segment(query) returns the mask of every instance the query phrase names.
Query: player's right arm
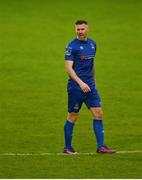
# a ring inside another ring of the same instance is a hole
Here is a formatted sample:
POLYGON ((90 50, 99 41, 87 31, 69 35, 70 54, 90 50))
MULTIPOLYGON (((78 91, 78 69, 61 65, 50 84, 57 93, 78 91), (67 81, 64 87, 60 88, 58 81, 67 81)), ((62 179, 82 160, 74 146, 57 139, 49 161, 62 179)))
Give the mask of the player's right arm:
POLYGON ((68 74, 71 78, 72 79, 76 82, 77 82, 80 87, 81 88, 83 92, 87 93, 87 92, 91 91, 89 86, 80 79, 75 72, 73 68, 73 63, 75 63, 71 60, 66 60, 65 63, 65 67, 68 74))

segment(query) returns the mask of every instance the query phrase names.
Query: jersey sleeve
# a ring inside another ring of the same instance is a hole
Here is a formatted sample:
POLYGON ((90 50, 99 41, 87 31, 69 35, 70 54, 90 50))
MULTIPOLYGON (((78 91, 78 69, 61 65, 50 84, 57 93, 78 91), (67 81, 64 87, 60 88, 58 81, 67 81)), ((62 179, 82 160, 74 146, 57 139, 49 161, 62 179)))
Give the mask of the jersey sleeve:
POLYGON ((65 61, 66 60, 74 61, 74 53, 73 46, 71 44, 67 44, 69 45, 66 47, 65 57, 65 61))
POLYGON ((92 39, 93 46, 94 44, 95 53, 96 55, 97 46, 95 41, 93 40, 92 39))
POLYGON ((95 46, 95 53, 96 55, 97 47, 96 42, 95 44, 94 42, 95 46))

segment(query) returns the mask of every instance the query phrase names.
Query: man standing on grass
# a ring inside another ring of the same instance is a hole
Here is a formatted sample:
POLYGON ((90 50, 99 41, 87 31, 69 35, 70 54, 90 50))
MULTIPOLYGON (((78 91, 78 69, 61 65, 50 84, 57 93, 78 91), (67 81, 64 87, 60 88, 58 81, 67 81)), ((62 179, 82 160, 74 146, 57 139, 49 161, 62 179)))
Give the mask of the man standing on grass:
POLYGON ((77 154, 77 152, 73 149, 72 144, 72 136, 74 125, 77 119, 79 111, 81 107, 83 102, 84 102, 93 115, 93 127, 94 133, 96 137, 97 143, 97 152, 100 153, 115 153, 115 150, 108 148, 104 143, 104 134, 102 117, 103 113, 101 107, 101 102, 100 97, 96 88, 96 86, 94 76, 94 57, 96 53, 96 44, 92 39, 88 38, 87 33, 88 35, 88 25, 87 21, 83 20, 77 20, 75 24, 75 32, 76 30, 77 37, 70 42, 66 48, 65 60, 65 64, 66 70, 69 76, 68 85, 68 114, 67 119, 64 125, 65 144, 64 149, 64 153, 71 154, 77 154))

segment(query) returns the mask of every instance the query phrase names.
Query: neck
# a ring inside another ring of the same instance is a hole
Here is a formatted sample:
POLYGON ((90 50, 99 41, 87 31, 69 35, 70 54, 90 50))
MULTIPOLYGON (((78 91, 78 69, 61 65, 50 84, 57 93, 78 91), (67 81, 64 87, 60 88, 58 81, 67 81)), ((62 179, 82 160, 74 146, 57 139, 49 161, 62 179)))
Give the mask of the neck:
POLYGON ((83 39, 82 39, 77 36, 77 39, 81 41, 87 41, 88 38, 86 37, 83 39))

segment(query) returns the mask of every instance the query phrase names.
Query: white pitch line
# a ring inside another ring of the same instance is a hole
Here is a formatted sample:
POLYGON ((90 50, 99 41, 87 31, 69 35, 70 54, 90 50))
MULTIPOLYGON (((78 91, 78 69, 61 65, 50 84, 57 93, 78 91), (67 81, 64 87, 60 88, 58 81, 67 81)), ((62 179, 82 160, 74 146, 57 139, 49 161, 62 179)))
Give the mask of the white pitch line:
MULTIPOLYGON (((47 153, 49 152, 45 153, 15 153, 12 152, 8 153, 0 153, 0 156, 65 156, 68 154, 62 153, 47 153)), ((125 150, 121 151, 117 151, 116 153, 118 154, 122 154, 137 153, 142 153, 142 150, 125 150)), ((93 155, 97 155, 97 153, 93 152, 83 152, 85 153, 80 153, 76 154, 77 156, 82 155, 86 156, 93 155)))
POLYGON ((121 154, 134 153, 142 153, 142 150, 125 150, 123 151, 119 151, 115 153, 121 154))

